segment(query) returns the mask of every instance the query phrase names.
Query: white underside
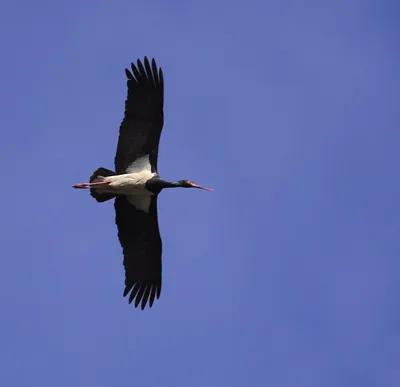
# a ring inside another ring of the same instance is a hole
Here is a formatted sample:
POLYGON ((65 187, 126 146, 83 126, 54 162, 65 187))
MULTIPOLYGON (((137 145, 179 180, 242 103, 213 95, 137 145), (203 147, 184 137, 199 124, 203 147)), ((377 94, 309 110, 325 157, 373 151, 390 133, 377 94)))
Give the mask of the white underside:
POLYGON ((107 177, 106 179, 112 182, 106 189, 100 189, 104 192, 122 194, 126 195, 130 203, 138 210, 148 212, 150 206, 152 193, 151 193, 144 188, 147 181, 156 175, 156 173, 152 173, 148 154, 136 160, 128 167, 125 174, 107 177))

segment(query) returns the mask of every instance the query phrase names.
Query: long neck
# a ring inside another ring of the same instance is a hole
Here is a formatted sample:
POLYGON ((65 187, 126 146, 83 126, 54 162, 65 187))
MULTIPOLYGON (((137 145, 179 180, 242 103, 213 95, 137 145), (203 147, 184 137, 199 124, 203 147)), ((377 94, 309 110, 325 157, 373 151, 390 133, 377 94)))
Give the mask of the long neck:
POLYGON ((163 185, 163 188, 178 188, 183 186, 178 182, 174 182, 162 181, 163 185))
POLYGON ((163 180, 159 178, 155 178, 151 179, 146 182, 146 186, 147 190, 156 194, 160 193, 164 188, 176 188, 181 186, 179 182, 170 182, 163 180))

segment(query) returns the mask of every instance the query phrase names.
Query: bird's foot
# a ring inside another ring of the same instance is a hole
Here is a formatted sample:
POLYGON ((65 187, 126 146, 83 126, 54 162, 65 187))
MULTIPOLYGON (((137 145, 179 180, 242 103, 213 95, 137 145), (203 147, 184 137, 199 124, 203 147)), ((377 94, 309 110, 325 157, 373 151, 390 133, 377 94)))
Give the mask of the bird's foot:
POLYGON ((80 183, 78 184, 74 184, 72 187, 76 189, 84 189, 89 188, 89 183, 80 183))
POLYGON ((99 188, 106 187, 112 182, 110 181, 101 181, 103 182, 88 183, 84 183, 74 184, 72 187, 76 189, 82 189, 99 188))

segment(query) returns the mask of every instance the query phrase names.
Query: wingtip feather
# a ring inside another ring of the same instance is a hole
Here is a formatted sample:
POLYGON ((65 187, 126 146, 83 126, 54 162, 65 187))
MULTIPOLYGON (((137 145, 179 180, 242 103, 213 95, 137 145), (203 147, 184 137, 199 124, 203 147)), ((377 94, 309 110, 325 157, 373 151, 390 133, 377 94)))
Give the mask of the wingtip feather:
POLYGON ((155 284, 141 285, 137 282, 133 284, 129 283, 128 285, 127 283, 122 296, 126 297, 129 293, 129 299, 128 301, 130 305, 134 300, 134 306, 136 309, 139 305, 143 311, 147 305, 150 309, 152 307, 155 300, 160 298, 161 290, 161 283, 155 284))
POLYGON ((129 70, 130 69, 125 68, 125 73, 128 79, 129 79, 133 80, 134 78, 132 74, 129 70))
POLYGON ((140 288, 140 285, 137 283, 136 283, 132 290, 132 291, 129 298, 129 304, 133 302, 132 301, 136 298, 135 297, 137 294, 140 288))
POLYGON ((145 291, 143 295, 141 307, 142 311, 144 309, 146 305, 149 298, 150 293, 152 285, 147 285, 145 291))
POLYGON ((144 292, 146 288, 145 284, 144 286, 143 284, 140 288, 140 290, 136 297, 135 304, 135 308, 139 305, 142 299, 144 292))
POLYGON ((146 72, 142 63, 138 58, 137 63, 137 67, 141 76, 146 80, 147 80, 147 77, 146 72))

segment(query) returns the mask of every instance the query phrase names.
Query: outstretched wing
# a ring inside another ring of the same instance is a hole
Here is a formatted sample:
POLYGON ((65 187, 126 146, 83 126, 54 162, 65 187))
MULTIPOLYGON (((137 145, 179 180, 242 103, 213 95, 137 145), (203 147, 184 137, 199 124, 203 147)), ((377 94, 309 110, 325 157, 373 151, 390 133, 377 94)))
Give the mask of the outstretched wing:
POLYGON ((130 304, 134 299, 136 308, 141 302, 141 308, 144 309, 148 300, 150 308, 156 297, 159 298, 161 293, 162 277, 161 278, 162 266, 162 242, 159 231, 157 211, 157 196, 151 196, 150 206, 148 212, 139 210, 130 204, 128 199, 124 194, 115 198, 116 223, 118 230, 118 236, 123 250, 125 273, 125 284, 124 297, 130 293, 129 300, 130 304))
POLYGON ((158 69, 154 59, 149 63, 147 57, 144 57, 144 66, 139 59, 136 67, 132 62, 131 66, 132 72, 127 69, 125 71, 128 79, 127 84, 127 98, 125 104, 125 113, 124 118, 120 126, 118 143, 115 159, 115 169, 117 174, 125 172, 129 165, 133 163, 137 158, 147 155, 149 156, 152 172, 157 172, 158 149, 160 137, 163 126, 163 111, 164 89, 163 75, 162 68, 158 69))

